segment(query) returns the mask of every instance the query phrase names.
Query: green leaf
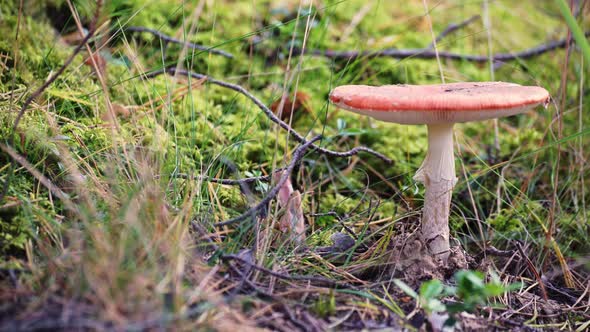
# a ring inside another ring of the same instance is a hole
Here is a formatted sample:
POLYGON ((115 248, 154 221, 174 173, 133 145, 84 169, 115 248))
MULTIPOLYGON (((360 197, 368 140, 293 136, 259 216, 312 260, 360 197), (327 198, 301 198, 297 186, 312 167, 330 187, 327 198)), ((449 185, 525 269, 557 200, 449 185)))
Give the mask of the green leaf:
POLYGON ((420 288, 420 294, 422 298, 428 299, 435 298, 442 294, 442 293, 444 289, 443 285, 441 281, 436 279, 434 279, 427 282, 422 283, 421 287, 420 288))
POLYGON ((521 288, 525 285, 524 284, 523 282, 515 282, 510 284, 505 287, 506 292, 509 292, 520 289, 521 288))
POLYGON ((501 284, 495 283, 489 283, 484 286, 485 292, 486 297, 492 297, 501 295, 506 292, 506 288, 501 284))
POLYGON ((427 300, 425 304, 423 305, 424 309, 428 312, 442 312, 446 311, 446 305, 441 302, 440 300, 433 298, 427 300))
POLYGON ((444 291, 442 295, 443 296, 455 296, 457 295, 457 291, 456 287, 452 286, 446 286, 445 288, 444 286, 444 291))
POLYGON ((471 271, 467 271, 465 275, 465 279, 471 283, 472 287, 476 288, 480 288, 480 289, 484 287, 483 276, 477 273, 471 271))
POLYGON ((447 311, 451 314, 457 313, 465 311, 470 311, 464 303, 450 303, 452 304, 447 304, 446 307, 447 311))

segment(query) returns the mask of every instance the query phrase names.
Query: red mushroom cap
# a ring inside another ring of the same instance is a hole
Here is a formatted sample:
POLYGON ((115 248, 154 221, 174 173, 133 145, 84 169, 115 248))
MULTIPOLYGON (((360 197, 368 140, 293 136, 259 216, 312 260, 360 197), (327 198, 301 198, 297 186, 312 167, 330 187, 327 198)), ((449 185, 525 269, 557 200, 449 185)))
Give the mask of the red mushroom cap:
POLYGON ((514 115, 522 112, 541 104, 547 104, 549 100, 549 93, 544 88, 533 86, 522 86, 517 84, 501 82, 475 82, 473 83, 459 83, 428 85, 398 85, 376 86, 354 85, 341 86, 334 89, 330 95, 330 101, 339 107, 358 113, 371 116, 384 121, 408 124, 427 124, 465 122, 482 120, 514 115))

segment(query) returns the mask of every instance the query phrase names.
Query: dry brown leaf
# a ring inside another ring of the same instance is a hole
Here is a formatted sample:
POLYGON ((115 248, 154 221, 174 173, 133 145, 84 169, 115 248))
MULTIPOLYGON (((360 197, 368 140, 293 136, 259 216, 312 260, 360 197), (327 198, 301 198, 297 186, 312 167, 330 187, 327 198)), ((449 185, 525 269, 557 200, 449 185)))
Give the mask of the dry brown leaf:
MULTIPOLYGON (((278 204, 284 210, 284 214, 280 219, 278 225, 279 230, 284 233, 291 233, 296 241, 303 241, 305 238, 305 221, 302 208, 302 201, 301 192, 294 190, 290 180, 287 180, 280 189, 277 198, 278 204)), ((278 180, 284 173, 280 172, 274 175, 275 180, 278 180)))
POLYGON ((112 116, 114 116, 120 118, 128 118, 130 114, 130 112, 128 108, 122 105, 116 103, 112 103, 112 112, 106 111, 101 117, 101 119, 106 122, 114 122, 111 120, 113 120, 112 116))
POLYGON ((90 66, 95 74, 99 74, 96 72, 99 71, 102 77, 106 77, 106 65, 107 65, 106 61, 103 56, 101 56, 99 52, 94 52, 91 56, 87 58, 84 62, 85 65, 90 66))
POLYGON ((283 120, 290 120, 292 112, 296 112, 294 115, 300 112, 309 113, 311 112, 310 103, 310 96, 304 92, 298 91, 293 96, 289 96, 285 97, 284 101, 281 108, 281 100, 284 98, 280 98, 272 103, 270 107, 274 114, 283 120))
POLYGON ((285 214, 281 218, 279 222, 279 228, 284 232, 291 232, 295 237, 296 241, 303 241, 305 238, 305 222, 303 214, 302 205, 302 200, 301 195, 299 191, 294 191, 291 195, 289 199, 285 208, 285 214))
POLYGON ((61 40, 65 43, 69 45, 78 45, 84 38, 86 36, 79 31, 77 29, 76 31, 61 36, 61 40))

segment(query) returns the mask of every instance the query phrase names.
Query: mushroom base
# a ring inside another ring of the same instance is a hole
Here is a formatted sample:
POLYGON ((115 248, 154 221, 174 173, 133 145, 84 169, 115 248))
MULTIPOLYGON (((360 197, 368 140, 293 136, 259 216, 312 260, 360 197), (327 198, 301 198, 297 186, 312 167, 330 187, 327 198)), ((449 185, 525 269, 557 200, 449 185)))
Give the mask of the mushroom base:
POLYGON ((417 181, 422 182, 426 188, 421 226, 421 242, 425 244, 429 252, 433 257, 444 261, 448 258, 450 249, 449 240, 449 229, 448 222, 452 192, 457 180, 455 174, 453 146, 453 124, 439 124, 435 125, 428 125, 428 153, 422 165, 413 178, 417 181))
POLYGON ((454 181, 443 180, 436 182, 426 183, 425 202, 424 206, 420 233, 423 242, 434 257, 444 260, 448 258, 450 247, 449 241, 450 233, 448 221, 452 192, 454 185, 454 181))
POLYGON ((451 247, 447 252, 447 257, 444 261, 432 255, 427 245, 422 241, 420 232, 412 232, 412 226, 406 225, 401 227, 407 231, 397 235, 392 239, 393 247, 389 261, 392 271, 392 277, 401 278, 412 287, 417 287, 425 280, 435 279, 444 280, 451 277, 458 270, 463 269, 467 269, 474 266, 474 260, 459 246, 451 247))

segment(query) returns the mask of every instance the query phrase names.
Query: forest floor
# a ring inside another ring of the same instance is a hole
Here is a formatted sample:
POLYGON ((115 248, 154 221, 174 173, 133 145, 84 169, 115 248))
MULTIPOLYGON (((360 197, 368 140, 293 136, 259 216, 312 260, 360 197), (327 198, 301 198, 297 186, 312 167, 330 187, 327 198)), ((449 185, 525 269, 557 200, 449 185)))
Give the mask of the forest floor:
MULTIPOLYGON (((590 330, 590 165, 590 116, 590 72, 580 49, 574 45, 556 1, 389 1, 367 0, 243 1, 109 0, 97 8, 94 1, 5 1, 0 2, 0 307, 0 331, 67 330, 276 330, 280 331, 417 330, 580 330, 590 330), (433 268, 422 261, 400 263, 395 254, 409 248, 404 240, 419 228, 425 188, 412 178, 426 154, 427 128, 386 123, 341 110, 328 103, 329 92, 338 85, 434 84, 443 82, 503 81, 546 87, 552 98, 548 105, 508 119, 455 125, 455 161, 459 179, 453 193, 450 221, 453 250, 465 254, 465 260, 433 268)), ((590 31, 590 1, 572 1, 574 16, 583 31, 590 31)))

